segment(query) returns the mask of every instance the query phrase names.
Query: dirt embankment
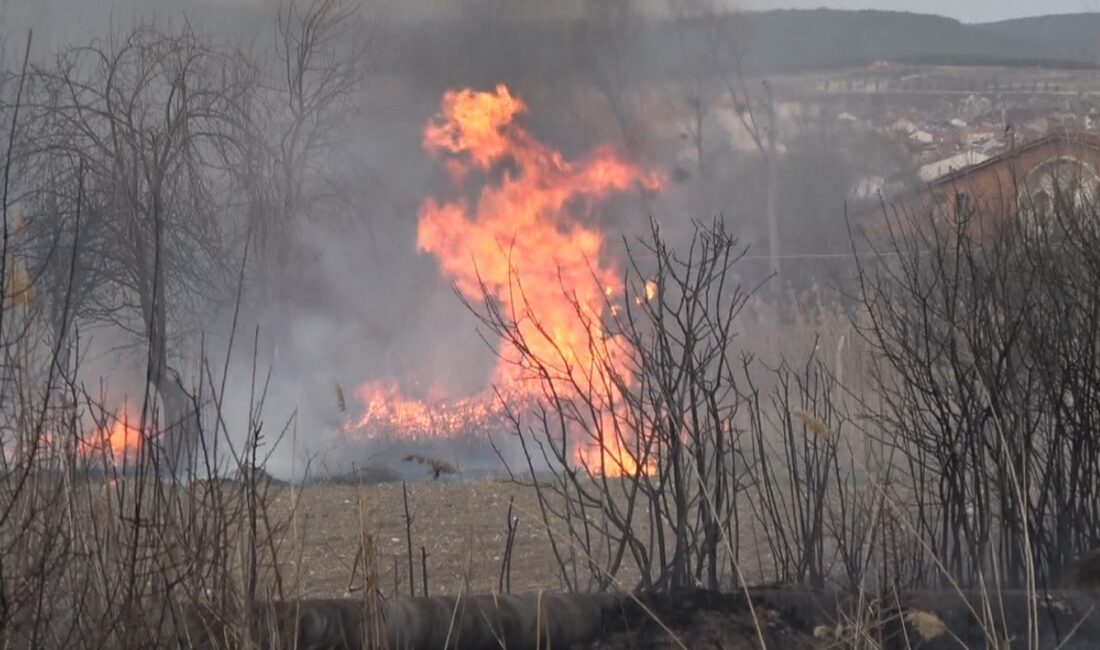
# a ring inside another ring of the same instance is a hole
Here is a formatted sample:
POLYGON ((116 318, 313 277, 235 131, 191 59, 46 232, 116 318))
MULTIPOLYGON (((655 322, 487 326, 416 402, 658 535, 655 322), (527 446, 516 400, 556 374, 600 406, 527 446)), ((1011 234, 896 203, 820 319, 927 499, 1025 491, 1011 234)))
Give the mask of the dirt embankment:
POLYGON ((549 647, 585 650, 668 649, 701 649, 746 650, 759 647, 791 649, 869 647, 898 650, 968 647, 1003 647, 1012 640, 1025 640, 1034 632, 1030 647, 1082 649, 1095 647, 1100 634, 1099 598, 1079 592, 1053 594, 1039 603, 1034 628, 1028 623, 1029 596, 1023 592, 999 593, 997 611, 980 616, 980 594, 939 592, 896 594, 886 602, 851 594, 800 589, 761 589, 739 594, 696 592, 672 594, 572 594, 550 593, 388 599, 384 600, 326 599, 270 605, 258 609, 259 634, 266 647, 279 647, 272 637, 298 648, 353 650, 382 647, 397 650, 452 648, 456 650, 535 650, 549 647))

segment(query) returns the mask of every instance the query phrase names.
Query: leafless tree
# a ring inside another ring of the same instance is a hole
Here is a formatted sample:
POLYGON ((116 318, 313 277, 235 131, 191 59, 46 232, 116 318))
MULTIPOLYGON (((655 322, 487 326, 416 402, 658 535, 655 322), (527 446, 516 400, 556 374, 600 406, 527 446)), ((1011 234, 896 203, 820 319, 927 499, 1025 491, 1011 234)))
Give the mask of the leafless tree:
MULTIPOLYGON (((21 150, 34 174, 32 228, 42 240, 39 268, 43 270, 43 288, 54 304, 61 304, 70 287, 49 270, 66 267, 57 254, 75 258, 77 299, 66 307, 75 319, 110 323, 133 336, 146 352, 146 379, 160 397, 168 424, 165 444, 177 451, 168 457, 178 463, 189 455, 196 412, 170 350, 207 312, 231 296, 233 274, 228 252, 242 249, 245 222, 233 207, 234 190, 225 167, 237 163, 247 117, 241 112, 253 81, 237 56, 214 50, 189 28, 174 34, 143 26, 121 38, 64 51, 53 65, 35 69, 27 107, 27 128, 21 150), (79 203, 64 196, 67 187, 81 187, 84 216, 78 221, 62 206, 79 203)), ((54 333, 63 332, 55 309, 54 333)))
POLYGON ((686 134, 691 141, 695 154, 696 171, 702 178, 707 170, 706 154, 708 122, 715 101, 723 91, 714 49, 710 47, 718 36, 710 31, 714 27, 703 23, 699 19, 708 17, 701 9, 710 10, 710 6, 695 0, 670 0, 669 5, 673 13, 677 34, 677 75, 684 99, 690 112, 690 119, 686 134), (705 37, 700 43, 699 30, 705 30, 705 37))
POLYGON ((765 202, 768 250, 772 274, 780 272, 780 262, 777 169, 778 126, 774 98, 768 81, 762 78, 758 89, 750 86, 751 79, 744 67, 744 59, 748 48, 749 32, 746 18, 719 2, 712 0, 666 0, 674 19, 678 34, 676 75, 683 89, 691 120, 687 132, 695 151, 696 162, 701 174, 704 170, 707 121, 716 101, 721 98, 732 107, 741 127, 751 140, 759 157, 764 172, 765 202))
MULTIPOLYGON (((120 43, 65 53, 57 66, 20 74, 13 104, 0 104, 11 147, 3 148, 3 173, 29 209, 27 234, 8 210, 8 191, 0 201, 4 225, 0 325, 16 325, 31 338, 5 328, 0 338, 0 533, 0 637, 10 646, 43 648, 153 647, 182 634, 217 629, 210 647, 247 645, 255 632, 250 607, 270 586, 283 593, 279 577, 270 578, 267 537, 271 532, 255 449, 261 438, 258 424, 263 394, 250 395, 246 444, 232 455, 252 480, 229 485, 213 480, 182 485, 169 473, 159 481, 146 480, 158 467, 171 469, 180 460, 171 448, 147 443, 162 438, 161 409, 154 406, 128 422, 107 421, 104 412, 116 408, 65 377, 64 341, 51 341, 37 351, 40 298, 45 299, 47 319, 62 318, 70 306, 88 320, 97 318, 131 326, 149 349, 146 392, 163 390, 152 376, 172 372, 164 343, 186 319, 169 322, 160 297, 187 295, 182 269, 205 254, 194 243, 220 206, 212 203, 222 172, 216 165, 228 133, 213 130, 231 113, 230 70, 222 60, 213 75, 205 48, 187 36, 141 30, 120 43), (29 279, 16 273, 24 256, 38 247, 49 260, 29 279), (131 433, 125 452, 104 439, 117 423, 131 433), (46 357, 40 369, 27 362, 38 351, 46 357), (236 612, 237 625, 225 626, 225 612, 236 612), (162 253, 162 247, 189 245, 188 249, 162 253)), ((201 449, 207 475, 216 474, 217 443, 201 449)), ((193 281, 214 289, 218 275, 197 267, 193 281)), ((170 393, 160 393, 166 409, 179 407, 170 393)), ((215 412, 224 401, 224 393, 212 391, 215 412)), ((68 328, 53 323, 55 336, 68 328)))
POLYGON ((173 351, 202 325, 202 317, 233 298, 237 262, 248 251, 265 289, 288 285, 296 257, 297 225, 342 209, 337 184, 339 139, 353 109, 359 83, 377 64, 377 23, 363 20, 360 4, 346 0, 287 1, 281 5, 276 24, 276 72, 233 49, 213 46, 187 26, 177 32, 142 26, 127 35, 64 51, 52 65, 37 68, 30 80, 26 127, 17 149, 27 172, 21 188, 30 199, 30 227, 35 273, 41 276, 51 328, 62 349, 68 323, 109 323, 147 346, 147 378, 162 401, 170 427, 166 442, 188 457, 189 423, 196 416, 173 351), (74 218, 75 187, 82 187, 81 218, 74 218))
POLYGON ((644 20, 632 0, 586 0, 584 4, 584 19, 579 24, 577 49, 580 59, 578 63, 587 73, 589 80, 606 102, 620 134, 624 148, 631 155, 637 156, 645 138, 642 120, 643 90, 633 76, 631 57, 639 51, 639 42, 644 36, 644 20))
POLYGON ((349 210, 340 191, 342 147, 357 107, 357 95, 367 77, 378 70, 383 52, 383 24, 378 16, 369 15, 360 0, 281 0, 278 6, 272 73, 261 70, 262 83, 251 104, 252 137, 247 144, 247 164, 238 170, 249 197, 249 225, 255 238, 259 276, 267 293, 287 290, 300 259, 297 227, 349 210))

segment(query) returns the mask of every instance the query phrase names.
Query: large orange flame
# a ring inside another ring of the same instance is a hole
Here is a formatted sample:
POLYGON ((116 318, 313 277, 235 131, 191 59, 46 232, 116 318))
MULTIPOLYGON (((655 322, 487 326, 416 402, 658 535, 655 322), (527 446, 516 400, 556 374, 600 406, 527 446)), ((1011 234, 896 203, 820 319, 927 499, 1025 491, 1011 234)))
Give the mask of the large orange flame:
MULTIPOLYGON (((479 172, 486 177, 475 204, 463 199, 425 201, 420 212, 417 248, 435 256, 443 273, 470 299, 479 300, 486 294, 499 303, 503 313, 513 315, 528 354, 547 364, 556 393, 595 395, 605 407, 615 400, 615 380, 630 380, 626 365, 615 360, 617 349, 600 325, 610 297, 622 294, 621 277, 614 266, 603 261, 604 235, 585 220, 600 200, 636 187, 656 190, 662 180, 617 157, 609 147, 600 147, 576 162, 566 161, 561 153, 534 138, 514 121, 527 107, 502 84, 492 92, 462 90, 445 93, 440 113, 425 127, 424 149, 441 159, 457 183, 479 172)), ((370 383, 359 390, 367 411, 359 426, 379 416, 415 436, 426 423, 434 436, 458 430, 467 417, 480 418, 494 413, 492 390, 444 408, 442 426, 428 406, 402 398, 393 388, 370 383)), ((574 440, 575 460, 607 474, 633 473, 638 469, 621 436, 610 436, 594 448, 574 440)), ((520 352, 504 342, 493 378, 494 385, 517 397, 534 397, 542 388, 525 372, 520 352)))

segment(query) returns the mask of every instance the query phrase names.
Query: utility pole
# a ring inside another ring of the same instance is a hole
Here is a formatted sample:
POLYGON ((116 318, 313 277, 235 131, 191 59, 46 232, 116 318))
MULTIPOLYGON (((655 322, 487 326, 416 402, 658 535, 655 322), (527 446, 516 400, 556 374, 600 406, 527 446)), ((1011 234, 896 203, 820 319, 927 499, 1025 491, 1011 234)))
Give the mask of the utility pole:
POLYGON ((1 78, 6 70, 7 23, 7 18, 9 9, 7 0, 0 0, 0 76, 1 78))
POLYGON ((771 274, 777 275, 781 272, 779 231, 776 208, 778 183, 777 172, 777 131, 775 107, 770 85, 763 80, 765 108, 767 116, 766 207, 768 226, 769 256, 771 274))

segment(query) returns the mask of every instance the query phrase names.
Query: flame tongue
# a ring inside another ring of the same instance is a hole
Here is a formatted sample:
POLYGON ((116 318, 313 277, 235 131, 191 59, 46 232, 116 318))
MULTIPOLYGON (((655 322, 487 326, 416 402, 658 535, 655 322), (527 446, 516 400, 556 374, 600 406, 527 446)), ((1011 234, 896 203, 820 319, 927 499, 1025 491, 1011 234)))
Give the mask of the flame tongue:
MULTIPOLYGON (((596 202, 639 185, 655 190, 661 181, 616 157, 608 147, 598 148, 577 162, 566 161, 560 153, 535 139, 515 122, 527 107, 501 84, 494 92, 452 91, 444 96, 441 110, 425 129, 423 144, 427 152, 442 158, 455 181, 502 167, 498 182, 485 181, 474 206, 461 199, 447 201, 426 200, 420 211, 417 248, 435 256, 444 274, 470 299, 481 300, 484 291, 499 302, 504 313, 521 315, 517 324, 531 355, 550 365, 557 382, 570 372, 573 380, 554 389, 600 393, 610 386, 602 361, 610 348, 595 352, 591 342, 607 342, 600 325, 607 297, 622 291, 617 269, 600 261, 604 241, 602 233, 581 221, 576 213, 590 211, 596 202)), ((519 352, 505 344, 494 377, 494 383, 509 395, 535 398, 539 386, 524 381, 519 352)), ((618 443, 606 443, 604 454, 615 454, 611 462, 598 463, 600 454, 576 445, 576 460, 594 468, 604 465, 608 474, 631 472, 637 467, 618 443)), ((393 394, 389 401, 420 422, 428 417, 415 406, 393 394)), ((628 379, 625 364, 612 363, 617 374, 628 379)), ((463 413, 479 413, 470 403, 463 403, 463 413)), ((476 400, 493 401, 491 389, 476 400)), ((376 397, 380 394, 377 386, 366 391, 376 397)))
MULTIPOLYGON (((596 319, 579 319, 576 307, 593 316, 602 313, 605 295, 621 291, 619 276, 613 267, 598 264, 603 244, 603 234, 573 218, 566 206, 581 203, 583 207, 641 182, 651 186, 657 183, 603 147, 576 163, 569 162, 513 122, 527 108, 502 85, 493 93, 465 90, 446 93, 441 112, 426 129, 424 147, 435 155, 452 154, 451 171, 464 177, 476 169, 485 170, 506 159, 513 164, 498 184, 485 184, 474 209, 461 202, 438 203, 429 199, 421 210, 417 247, 436 256, 442 270, 468 298, 481 299, 482 286, 507 309, 521 314, 528 305, 538 324, 526 319, 519 324, 532 353, 542 361, 591 367, 593 360, 588 350, 589 339, 600 340, 596 319), (525 305, 513 304, 520 289, 525 305)), ((496 382, 507 384, 516 382, 514 363, 498 365, 496 382)), ((505 360, 517 360, 514 351, 502 350, 505 360)))
POLYGON ((485 169, 510 152, 513 147, 508 135, 504 133, 506 127, 511 124, 516 116, 526 111, 526 107, 522 101, 512 97, 506 87, 498 86, 496 94, 480 93, 468 89, 445 93, 441 114, 426 127, 424 137, 424 148, 431 152, 449 152, 454 154, 467 153, 474 163, 485 169))

